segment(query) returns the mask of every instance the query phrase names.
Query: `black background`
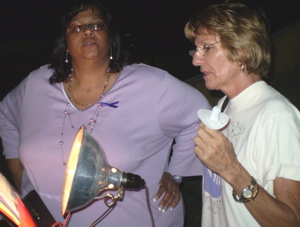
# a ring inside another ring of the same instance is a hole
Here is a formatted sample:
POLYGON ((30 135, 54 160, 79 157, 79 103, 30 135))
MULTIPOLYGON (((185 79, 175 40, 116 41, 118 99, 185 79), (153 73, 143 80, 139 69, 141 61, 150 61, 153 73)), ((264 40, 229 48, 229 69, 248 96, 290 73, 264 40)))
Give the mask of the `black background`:
MULTIPOLYGON (((142 56, 147 56, 146 62, 169 71, 175 76, 180 79, 185 80, 199 73, 199 69, 191 65, 191 59, 187 53, 191 45, 189 41, 185 39, 183 32, 183 27, 193 13, 209 4, 215 3, 224 1, 210 0, 105 0, 113 15, 118 21, 123 34, 131 34, 128 43, 133 45, 133 49, 142 56), (174 65, 178 65, 177 69, 174 65)), ((0 74, 0 99, 23 79, 29 73, 42 65, 49 63, 52 46, 53 31, 61 9, 61 4, 65 0, 45 0, 35 1, 31 0, 25 1, 17 0, 1 0, 0 11, 0 74)), ((262 8, 266 13, 270 21, 270 35, 295 22, 300 19, 300 0, 286 0, 282 1, 270 0, 249 0, 244 2, 262 8)), ((0 155, 0 171, 7 175, 4 161, 2 155, 0 155)))
MULTIPOLYGON (((117 20, 123 33, 130 33, 131 35, 128 40, 140 54, 150 56, 149 63, 156 66, 163 68, 164 64, 172 61, 172 56, 182 56, 183 63, 188 70, 193 67, 190 63, 190 59, 186 60, 187 52, 191 46, 190 42, 184 38, 183 27, 193 13, 209 4, 224 1, 216 0, 103 0, 108 6, 113 15, 117 20), (151 57, 156 56, 161 54, 164 56, 159 63, 151 61, 151 57)), ((14 81, 24 77, 31 71, 43 64, 49 63, 50 52, 51 53, 53 33, 62 5, 63 0, 35 1, 31 0, 25 1, 2 0, 0 10, 1 31, 0 42, 0 54, 2 78, 5 77, 11 76, 14 81)), ((300 19, 300 0, 287 0, 283 1, 263 0, 243 0, 248 4, 254 5, 263 9, 269 18, 270 22, 271 34, 300 19)), ((175 76, 185 79, 192 75, 179 75, 183 73, 174 71, 175 76)), ((10 83, 8 81, 5 91, 11 87, 16 82, 10 83)), ((197 71, 188 71, 192 74, 197 71)), ((2 79, 1 84, 5 81, 2 79)))
MULTIPOLYGON (((220 0, 102 0, 106 3, 112 14, 117 20, 123 34, 130 34, 127 38, 127 44, 131 46, 131 50, 146 63, 166 70, 179 79, 185 80, 199 74, 199 69, 192 66, 190 57, 187 52, 194 46, 184 37, 183 29, 190 16, 198 10, 210 4, 224 2, 220 0)), ((2 0, 0 7, 0 63, 0 99, 32 71, 45 64, 49 63, 51 55, 53 35, 60 12, 62 9, 62 4, 67 0, 53 0, 43 1, 29 0, 25 1, 17 0, 2 0)), ((270 35, 300 19, 300 0, 286 0, 282 1, 264 0, 240 0, 246 3, 262 8, 266 13, 270 21, 270 35)))

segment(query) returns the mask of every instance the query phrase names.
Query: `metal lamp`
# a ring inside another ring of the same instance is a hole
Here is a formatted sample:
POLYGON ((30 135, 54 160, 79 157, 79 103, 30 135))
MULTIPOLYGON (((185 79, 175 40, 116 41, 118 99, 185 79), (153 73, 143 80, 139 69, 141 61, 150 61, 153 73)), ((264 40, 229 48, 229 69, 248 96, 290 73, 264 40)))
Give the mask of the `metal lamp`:
POLYGON ((86 206, 92 201, 104 198, 107 206, 111 206, 115 204, 117 200, 123 199, 123 189, 139 189, 145 186, 145 181, 138 175, 133 174, 120 171, 116 168, 110 166, 107 161, 104 151, 98 142, 87 132, 83 126, 78 131, 73 143, 65 174, 65 181, 63 190, 62 205, 62 215, 66 214, 86 206), (113 190, 118 188, 118 195, 114 196, 110 194, 99 196, 104 190, 113 190), (112 201, 111 203, 107 201, 112 201))

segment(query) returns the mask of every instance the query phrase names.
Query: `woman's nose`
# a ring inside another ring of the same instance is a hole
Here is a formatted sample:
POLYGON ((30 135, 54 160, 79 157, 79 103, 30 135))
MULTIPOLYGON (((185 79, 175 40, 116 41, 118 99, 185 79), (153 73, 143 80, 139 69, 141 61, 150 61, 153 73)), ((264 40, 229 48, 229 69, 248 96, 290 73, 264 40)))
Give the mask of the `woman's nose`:
POLYGON ((87 26, 84 28, 83 35, 85 36, 90 35, 94 35, 94 31, 89 28, 91 27, 87 26))
POLYGON ((203 57, 204 58, 202 54, 200 53, 202 52, 196 51, 195 50, 193 57, 192 64, 195 66, 200 66, 203 61, 203 57))

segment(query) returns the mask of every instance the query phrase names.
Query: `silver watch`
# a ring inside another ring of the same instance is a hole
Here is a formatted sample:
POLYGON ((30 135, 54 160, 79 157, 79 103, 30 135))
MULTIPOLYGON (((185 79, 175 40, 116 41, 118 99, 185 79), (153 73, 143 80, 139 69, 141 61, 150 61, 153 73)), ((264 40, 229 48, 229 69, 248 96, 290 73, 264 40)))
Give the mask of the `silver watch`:
POLYGON ((257 195, 259 190, 259 186, 258 186, 256 181, 252 176, 252 180, 248 186, 249 187, 247 187, 243 189, 241 197, 239 199, 235 192, 234 189, 232 193, 234 199, 236 202, 245 203, 251 201, 253 201, 257 195))

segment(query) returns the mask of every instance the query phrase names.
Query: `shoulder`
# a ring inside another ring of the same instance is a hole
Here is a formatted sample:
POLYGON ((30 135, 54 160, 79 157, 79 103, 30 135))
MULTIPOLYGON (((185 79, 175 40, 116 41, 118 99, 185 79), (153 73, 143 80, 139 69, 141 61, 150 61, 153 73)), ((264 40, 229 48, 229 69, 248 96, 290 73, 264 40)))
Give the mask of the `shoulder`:
POLYGON ((176 89, 176 88, 192 90, 195 92, 199 92, 198 90, 185 82, 180 80, 172 75, 168 72, 162 69, 139 63, 141 64, 134 64, 124 67, 124 69, 122 73, 124 78, 125 77, 129 77, 135 80, 136 84, 139 80, 140 83, 144 83, 149 85, 152 83, 161 84, 159 85, 164 86, 170 89, 176 89))
POLYGON ((11 96, 23 96, 26 92, 35 90, 40 88, 41 86, 39 85, 47 83, 50 84, 49 81, 49 79, 53 73, 51 69, 48 68, 48 65, 45 65, 33 71, 27 76, 20 81, 18 85, 11 90, 7 95, 11 94, 11 96))
POLYGON ((42 78, 40 79, 44 78, 42 79, 47 80, 53 75, 53 70, 51 69, 49 69, 49 65, 47 64, 48 65, 44 65, 35 70, 30 73, 28 77, 31 78, 42 78))
POLYGON ((32 91, 32 92, 36 90, 42 89, 42 90, 46 88, 48 85, 50 86, 49 78, 53 75, 53 70, 51 69, 49 69, 49 65, 44 65, 31 72, 20 84, 20 86, 25 87, 27 92, 32 91))
POLYGON ((146 77, 148 78, 163 77, 168 74, 168 72, 162 69, 141 63, 137 64, 134 64, 124 67, 123 72, 124 74, 137 75, 140 77, 144 78, 146 77))
POLYGON ((268 117, 282 113, 288 112, 292 110, 293 112, 295 107, 293 105, 290 101, 279 92, 264 81, 259 81, 253 84, 240 94, 234 98, 230 101, 233 105, 237 107, 241 106, 245 109, 252 109, 251 112, 256 112, 256 114, 261 114, 268 117))
POLYGON ((265 110, 269 110, 270 114, 273 113, 273 114, 284 113, 293 111, 297 110, 295 106, 283 95, 272 87, 271 86, 267 86, 263 100, 264 111, 265 110))
POLYGON ((300 126, 300 113, 298 109, 284 96, 276 90, 269 85, 261 94, 261 102, 255 107, 261 109, 259 116, 260 122, 264 125, 270 124, 274 126, 275 125, 282 125, 279 127, 283 127, 285 125, 295 124, 300 126))
POLYGON ((131 85, 131 91, 135 91, 138 92, 143 91, 149 95, 147 96, 153 95, 150 97, 157 97, 158 100, 166 99, 170 100, 174 100, 178 103, 182 102, 186 104, 188 100, 194 103, 201 103, 201 107, 206 108, 210 108, 210 104, 204 95, 198 90, 194 87, 185 82, 180 80, 172 75, 168 72, 164 70, 144 64, 133 64, 125 67, 122 72, 118 81, 120 85, 121 84, 131 85))
POLYGON ((45 65, 33 71, 20 82, 13 90, 9 92, 10 94, 20 96, 24 96, 25 94, 32 93, 40 91, 44 91, 46 88, 51 86, 49 79, 52 76, 53 72, 52 70, 48 68, 48 65, 45 65))

